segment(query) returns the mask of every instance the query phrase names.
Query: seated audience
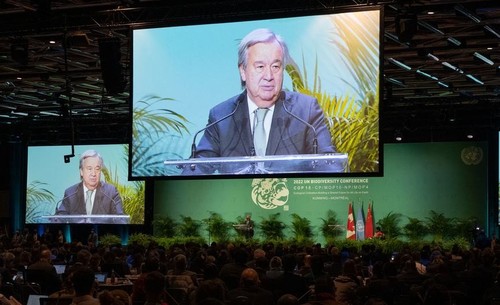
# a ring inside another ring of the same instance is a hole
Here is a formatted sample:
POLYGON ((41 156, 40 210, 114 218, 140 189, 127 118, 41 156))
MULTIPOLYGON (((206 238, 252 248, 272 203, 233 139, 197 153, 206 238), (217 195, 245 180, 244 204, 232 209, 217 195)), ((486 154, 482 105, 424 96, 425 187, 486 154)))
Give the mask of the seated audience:
POLYGON ((233 289, 228 291, 228 299, 229 303, 234 304, 241 304, 241 302, 246 303, 242 300, 248 300, 248 304, 269 305, 274 305, 275 303, 273 294, 269 291, 261 287, 260 286, 260 281, 257 272, 251 268, 247 268, 242 272, 240 280, 240 284, 238 288, 233 289))

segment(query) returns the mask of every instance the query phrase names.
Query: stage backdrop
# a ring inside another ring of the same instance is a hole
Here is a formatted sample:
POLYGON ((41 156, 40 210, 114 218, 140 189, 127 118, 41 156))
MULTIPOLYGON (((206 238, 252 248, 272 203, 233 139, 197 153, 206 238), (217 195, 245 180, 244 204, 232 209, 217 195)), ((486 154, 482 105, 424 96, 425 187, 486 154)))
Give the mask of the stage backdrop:
POLYGON ((292 212, 309 219, 314 227, 315 236, 322 240, 319 228, 329 209, 335 211, 344 228, 347 222, 348 204, 352 202, 355 216, 362 205, 365 217, 370 203, 372 204, 374 223, 391 212, 403 214, 401 225, 407 222, 407 216, 423 219, 429 216, 429 211, 433 210, 446 216, 463 218, 476 217, 482 226, 486 228, 487 210, 487 144, 483 142, 444 143, 387 144, 384 148, 384 177, 315 178, 206 180, 174 181, 158 181, 155 185, 155 215, 168 215, 178 222, 181 216, 189 216, 197 220, 208 218, 211 212, 218 212, 227 221, 236 221, 237 217, 250 213, 257 224, 270 214, 280 213, 279 219, 289 225, 292 212))

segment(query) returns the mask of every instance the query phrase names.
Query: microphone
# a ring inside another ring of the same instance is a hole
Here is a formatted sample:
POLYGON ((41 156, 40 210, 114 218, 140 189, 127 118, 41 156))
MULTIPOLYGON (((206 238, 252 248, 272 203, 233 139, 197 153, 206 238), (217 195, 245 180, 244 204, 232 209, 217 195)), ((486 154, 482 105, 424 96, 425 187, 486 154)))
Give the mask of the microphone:
MULTIPOLYGON (((112 201, 113 203, 114 210, 112 214, 119 215, 125 215, 122 207, 120 210, 122 211, 118 211, 118 208, 117 208, 119 205, 118 201, 114 198, 113 198, 104 192, 103 187, 103 183, 100 183, 100 188, 99 186, 100 191, 104 196, 105 197, 112 201)), ((114 219, 113 222, 116 223, 126 223, 126 220, 124 220, 114 219)), ((118 194, 119 196, 119 193, 118 194)))
POLYGON ((316 128, 311 124, 294 114, 287 109, 286 104, 286 100, 284 100, 283 103, 283 107, 286 112, 293 117, 298 120, 305 125, 310 128, 311 128, 314 134, 313 143, 313 153, 316 154, 317 154, 318 148, 318 144, 316 128))
POLYGON ((115 209, 114 214, 118 214, 118 210, 117 208, 118 204, 116 200, 116 199, 113 198, 104 192, 103 187, 102 188, 103 184, 101 182, 100 184, 100 188, 99 186, 100 191, 104 196, 105 197, 107 198, 113 202, 113 205, 115 209))
MULTIPOLYGON (((64 197, 56 203, 56 206, 55 215, 59 215, 61 210, 59 210, 59 206, 61 202, 62 203, 65 200, 72 197, 79 192, 77 191, 76 191, 72 193, 71 194, 64 197)), ((63 211, 67 213, 69 211, 63 211)))
POLYGON ((236 103, 236 107, 230 113, 215 121, 209 124, 203 128, 196 132, 196 134, 194 135, 192 144, 191 149, 191 154, 190 159, 194 158, 195 157, 196 149, 196 138, 198 134, 221 122, 222 121, 234 115, 234 114, 237 110, 243 99, 243 94, 241 94, 236 103))

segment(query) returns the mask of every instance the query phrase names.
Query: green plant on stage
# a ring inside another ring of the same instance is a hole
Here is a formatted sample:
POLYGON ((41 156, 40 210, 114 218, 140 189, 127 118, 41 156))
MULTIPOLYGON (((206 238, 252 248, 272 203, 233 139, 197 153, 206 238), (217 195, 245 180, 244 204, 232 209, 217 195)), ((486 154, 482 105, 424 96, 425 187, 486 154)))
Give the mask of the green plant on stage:
POLYGON ((321 218, 322 223, 320 229, 321 232, 326 241, 332 240, 338 237, 342 232, 343 231, 340 225, 340 221, 338 219, 337 214, 336 212, 332 210, 328 210, 327 215, 325 219, 321 218))
POLYGON ((280 213, 276 213, 274 214, 270 214, 267 219, 263 218, 260 224, 260 232, 264 239, 269 240, 275 239, 278 240, 283 240, 285 236, 284 234, 284 230, 287 226, 279 219, 280 213))
POLYGON ((186 157, 177 153, 180 148, 176 140, 184 133, 189 133, 186 124, 188 121, 185 117, 178 113, 169 109, 163 108, 163 104, 175 101, 170 98, 163 98, 156 96, 147 96, 134 104, 133 115, 131 160, 132 164, 133 175, 141 177, 156 176, 162 176, 166 173, 163 164, 163 160, 186 157), (156 109, 158 103, 162 108, 156 109))
POLYGON ((433 236, 433 239, 437 241, 442 241, 446 237, 450 237, 454 235, 453 228, 454 218, 450 218, 446 217, 443 213, 439 213, 433 210, 429 211, 429 215, 426 219, 427 224, 429 231, 433 236))
POLYGON ((200 233, 199 231, 201 227, 201 225, 200 221, 195 220, 192 218, 193 217, 180 215, 181 219, 181 221, 178 226, 178 232, 180 236, 185 237, 200 237, 200 233))
POLYGON ((108 247, 114 246, 117 245, 121 245, 121 239, 119 236, 112 234, 105 234, 99 237, 99 243, 98 241, 99 246, 108 247))
POLYGON ((177 245, 185 245, 189 244, 194 245, 194 244, 198 245, 202 245, 206 243, 206 242, 203 238, 199 237, 188 237, 178 236, 171 238, 164 237, 158 236, 154 236, 154 240, 158 245, 167 249, 177 245))
POLYGON ((351 77, 354 82, 341 78, 339 80, 350 85, 359 98, 359 100, 349 96, 338 97, 325 93, 321 86, 321 81, 318 74, 318 64, 316 60, 313 78, 314 80, 312 87, 307 82, 307 72, 304 64, 302 75, 297 65, 293 62, 287 66, 287 72, 291 77, 294 90, 314 97, 317 99, 326 116, 333 142, 339 152, 348 153, 349 167, 351 172, 369 172, 378 171, 379 163, 379 60, 378 28, 375 15, 371 15, 361 24, 357 21, 348 17, 338 18, 333 18, 332 43, 341 56, 344 62, 350 67, 351 77), (375 26, 366 26, 371 24, 375 26))
POLYGON ((54 197, 53 193, 43 187, 48 184, 43 182, 38 181, 34 181, 28 185, 26 192, 26 217, 25 219, 26 223, 34 223, 38 222, 39 217, 45 215, 52 215, 57 207, 53 206, 54 202, 54 197), (45 203, 50 203, 49 205, 45 203))
POLYGON ((178 225, 179 224, 172 219, 172 218, 167 215, 166 216, 158 214, 154 217, 153 223, 153 227, 155 235, 156 236, 168 237, 169 238, 175 237, 178 225))
POLYGON ((312 243, 313 235, 313 231, 310 220, 295 213, 291 214, 292 219, 291 224, 291 228, 294 242, 301 243, 307 242, 312 243))
POLYGON ((407 236, 410 241, 414 241, 423 239, 428 233, 428 229, 424 221, 421 220, 417 218, 409 217, 408 218, 408 223, 403 226, 403 230, 405 235, 407 236))
POLYGON ((401 232, 400 223, 402 215, 398 213, 395 213, 389 212, 386 216, 380 219, 376 222, 378 226, 380 226, 384 234, 387 239, 392 238, 396 238, 400 236, 401 232))
POLYGON ((207 226, 207 230, 209 234, 210 241, 221 242, 225 242, 229 240, 230 235, 231 223, 225 221, 221 215, 215 212, 210 212, 209 211, 210 215, 207 219, 203 219, 203 223, 207 226))
POLYGON ((145 247, 143 248, 147 248, 154 239, 153 236, 147 235, 149 234, 139 233, 134 233, 129 236, 128 242, 129 246, 131 244, 135 244, 145 247))
POLYGON ((472 233, 474 229, 475 229, 478 222, 476 217, 469 217, 463 219, 459 218, 455 218, 453 222, 453 233, 454 231, 456 237, 460 237, 465 240, 469 240, 471 243, 473 239, 473 235, 472 233))

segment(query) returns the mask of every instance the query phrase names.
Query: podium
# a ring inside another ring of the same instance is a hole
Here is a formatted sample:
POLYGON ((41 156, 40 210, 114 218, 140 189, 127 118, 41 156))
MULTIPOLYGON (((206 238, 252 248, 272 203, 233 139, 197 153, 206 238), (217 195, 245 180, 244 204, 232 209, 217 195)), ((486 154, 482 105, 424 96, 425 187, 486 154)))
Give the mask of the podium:
POLYGON ((130 215, 124 215, 104 214, 94 215, 80 214, 78 215, 54 215, 40 216, 40 221, 48 223, 78 223, 101 224, 130 224, 130 215))
POLYGON ((246 224, 234 224, 232 225, 235 230, 239 232, 242 232, 247 231, 248 227, 246 224))
POLYGON ((195 158, 184 160, 170 160, 164 161, 165 171, 166 175, 176 175, 191 176, 224 174, 228 175, 277 174, 300 173, 342 173, 349 172, 348 163, 348 155, 341 153, 332 153, 330 154, 311 154, 289 155, 252 156, 230 157, 200 158, 195 158))
POLYGON ((233 228, 235 229, 239 236, 244 236, 245 238, 249 238, 253 237, 254 232, 253 228, 250 227, 246 224, 232 224, 233 228))

